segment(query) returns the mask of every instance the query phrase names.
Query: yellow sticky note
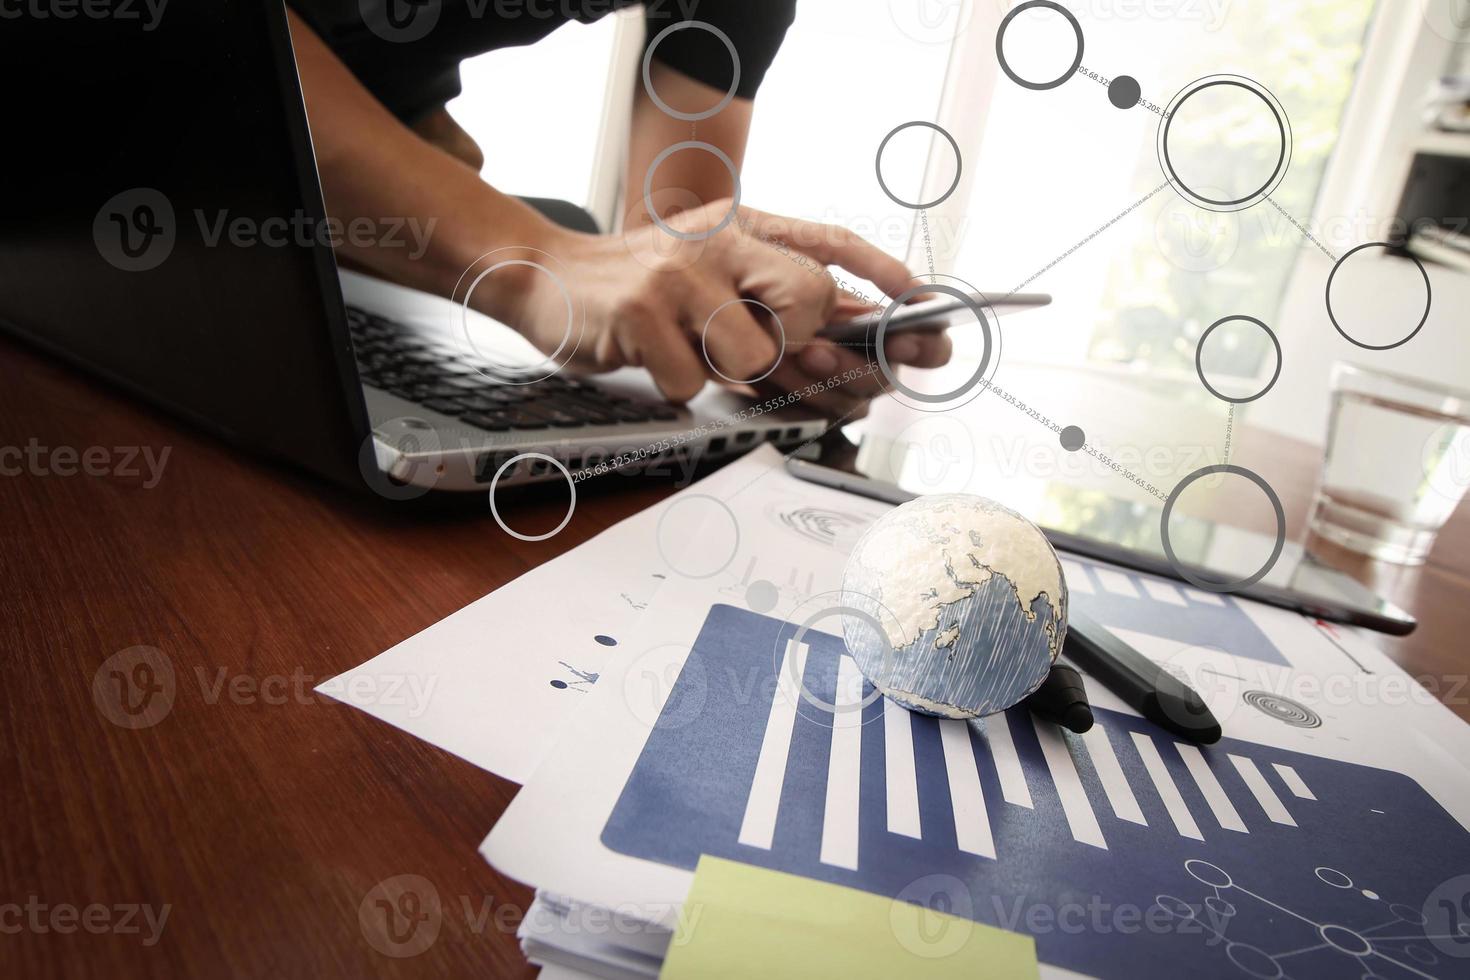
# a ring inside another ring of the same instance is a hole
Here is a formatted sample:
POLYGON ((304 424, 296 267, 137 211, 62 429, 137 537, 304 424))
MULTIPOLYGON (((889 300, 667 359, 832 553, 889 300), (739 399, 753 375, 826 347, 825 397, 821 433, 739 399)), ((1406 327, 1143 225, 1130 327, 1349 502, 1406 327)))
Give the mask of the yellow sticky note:
POLYGON ((1033 938, 912 904, 837 885, 708 856, 700 858, 692 887, 660 976, 664 980, 754 977, 760 979, 839 977, 843 980, 891 980, 896 977, 1037 978, 1038 970, 1033 938))

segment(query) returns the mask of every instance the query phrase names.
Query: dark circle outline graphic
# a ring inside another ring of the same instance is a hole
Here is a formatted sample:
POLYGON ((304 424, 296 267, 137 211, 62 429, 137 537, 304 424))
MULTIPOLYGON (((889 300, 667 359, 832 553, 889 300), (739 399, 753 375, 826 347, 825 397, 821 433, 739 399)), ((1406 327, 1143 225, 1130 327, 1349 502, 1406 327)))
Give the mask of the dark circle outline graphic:
POLYGON ((1391 903, 1388 910, 1405 922, 1417 926, 1427 925, 1428 918, 1421 909, 1417 909, 1400 903, 1391 903))
POLYGON ((547 540, 555 536, 565 529, 574 515, 577 497, 576 492, 576 482, 565 464, 551 456, 541 452, 526 452, 513 457, 501 465, 492 478, 488 493, 489 506, 493 517, 502 530, 513 537, 526 542, 537 542, 547 540), (499 482, 506 470, 525 459, 537 459, 546 461, 561 472, 565 478, 570 490, 570 499, 567 512, 561 522, 552 530, 540 535, 527 535, 510 528, 499 513, 495 497, 499 482))
POLYGON ((1166 557, 1173 571, 1187 582, 1203 590, 1218 593, 1231 593, 1254 585, 1267 575, 1279 559, 1285 545, 1286 521, 1283 505, 1275 492, 1265 480, 1253 471, 1234 464, 1216 464, 1195 470, 1180 481, 1170 493, 1161 512, 1161 538, 1166 557), (1266 495, 1273 508, 1277 523, 1276 538, 1272 552, 1261 569, 1251 575, 1233 582, 1218 583, 1196 576, 1179 561, 1173 549, 1168 530, 1170 517, 1179 497, 1186 488, 1197 480, 1216 473, 1228 473, 1244 477, 1260 488, 1266 495))
POLYGON ((711 313, 701 333, 701 348, 706 363, 719 377, 732 384, 741 385, 753 385, 769 377, 780 365, 786 351, 787 342, 783 324, 775 310, 761 301, 745 297, 738 297, 723 303, 711 313), (776 326, 780 339, 780 345, 777 358, 765 372, 751 379, 743 380, 732 378, 720 371, 713 363, 707 348, 707 335, 714 318, 725 309, 736 304, 750 304, 761 308, 770 315, 776 326))
POLYGON ((1289 166, 1292 144, 1289 121, 1274 94, 1254 80, 1234 75, 1204 76, 1188 84, 1177 94, 1166 109, 1159 129, 1158 150, 1161 164, 1171 185, 1187 199, 1211 210, 1239 210, 1252 206, 1271 193, 1284 177, 1289 166), (1220 200, 1207 197, 1195 191, 1185 184, 1174 169, 1168 150, 1168 136, 1175 115, 1184 101, 1198 92, 1216 85, 1229 85, 1242 88, 1261 99, 1271 111, 1277 122, 1281 140, 1281 148, 1276 166, 1271 175, 1255 192, 1234 200, 1220 200))
POLYGON ((1233 878, 1228 872, 1213 863, 1199 859, 1191 858, 1184 863, 1184 868, 1189 875, 1208 887, 1223 889, 1227 889, 1234 886, 1233 878), (1219 873, 1224 878, 1224 882, 1219 882, 1207 880, 1189 866, 1199 865, 1219 873))
POLYGON ((1438 961, 1434 955, 1422 947, 1412 943, 1404 946, 1404 952, 1411 958, 1422 965, 1428 966, 1436 964, 1438 961))
MULTIPOLYGON (((430 492, 439 479, 436 471, 429 486, 395 478, 379 466, 376 443, 381 430, 398 424, 417 433, 429 433, 433 446, 417 451, 438 452, 442 447, 439 442, 438 430, 425 420, 411 416, 399 416, 375 425, 365 438, 358 452, 358 466, 365 483, 373 492, 391 501, 403 501, 417 499, 430 492)), ((403 442, 410 433, 398 433, 396 440, 382 439, 406 458, 409 454, 403 442)), ((414 463, 415 470, 424 464, 414 463)))
POLYGON ((1361 957, 1372 955, 1373 949, 1371 942, 1352 929, 1338 924, 1326 923, 1318 927, 1319 936, 1328 944, 1338 950, 1352 956, 1361 957), (1357 940, 1363 947, 1361 951, 1355 951, 1328 936, 1329 929, 1335 934, 1345 933, 1357 940))
POLYGON ((1172 919, 1189 920, 1197 919, 1195 909, 1182 899, 1168 894, 1160 894, 1155 897, 1154 905, 1172 919), (1171 907, 1165 903, 1177 903, 1177 907, 1171 907))
POLYGON ((1267 691, 1253 689, 1242 692, 1242 701, 1271 718, 1293 727, 1308 729, 1320 728, 1322 724, 1322 718, 1317 712, 1307 706, 1288 697, 1267 691))
MULTIPOLYGON (((921 283, 902 292, 885 308, 878 325, 874 341, 880 372, 897 390, 918 401, 930 404, 942 404, 963 396, 985 379, 985 372, 989 369, 993 346, 992 330, 989 320, 973 298, 957 287, 942 283, 921 283), (970 379, 951 392, 934 395, 918 392, 899 381, 887 359, 884 341, 889 322, 896 311, 913 297, 925 292, 940 292, 958 299, 975 315, 981 326, 984 337, 984 353, 975 372, 970 379)), ((991 306, 986 300, 985 307, 991 306)))
POLYGON ((673 23, 661 31, 645 47, 642 63, 641 74, 644 87, 650 98, 661 111, 670 116, 684 121, 697 122, 711 117, 723 110, 736 96, 741 79, 741 64, 737 49, 730 37, 718 27, 705 21, 687 20, 673 23), (731 56, 732 68, 732 79, 728 91, 712 108, 696 113, 688 113, 673 109, 659 97, 651 81, 651 63, 656 47, 670 34, 683 29, 701 29, 713 35, 724 44, 731 56))
POLYGON ((694 139, 676 143, 667 147, 656 156, 646 171, 643 186, 644 195, 643 200, 644 206, 652 222, 662 231, 682 241, 702 241, 720 232, 737 218, 742 196, 742 187, 738 169, 731 158, 720 148, 708 142, 694 139), (681 232, 671 227, 657 212, 652 203, 654 175, 659 167, 675 152, 697 149, 711 154, 723 163, 732 178, 732 193, 729 211, 714 227, 702 232, 681 232))
POLYGON ((1368 242, 1354 247, 1338 259, 1328 277, 1325 289, 1326 308, 1329 319, 1334 327, 1341 336, 1359 348, 1372 351, 1382 351, 1394 349, 1411 341, 1425 326, 1432 307, 1432 287, 1426 269, 1417 257, 1410 253, 1404 254, 1414 262, 1424 280, 1426 289, 1426 302, 1424 314, 1415 329, 1401 340, 1385 345, 1374 345, 1363 343, 1350 336, 1338 322, 1332 309, 1331 292, 1332 282, 1339 269, 1347 259, 1357 252, 1370 247, 1394 248, 1387 242, 1368 242))
POLYGON ((898 125, 886 135, 880 144, 875 157, 875 170, 878 182, 885 195, 900 206, 916 210, 926 210, 937 206, 947 200, 957 189, 963 172, 963 157, 957 142, 947 130, 931 121, 915 120, 898 125), (903 200, 893 193, 884 180, 881 163, 884 152, 891 139, 901 131, 916 126, 931 129, 942 135, 949 143, 955 155, 956 163, 956 171, 953 181, 947 190, 933 201, 917 204, 903 200))
POLYGON ((663 510, 657 522, 655 532, 655 544, 660 557, 669 568, 677 574, 685 578, 698 581, 711 578, 723 572, 737 557, 740 549, 741 535, 739 522, 733 511, 725 501, 708 494, 694 493, 676 497, 663 510), (735 532, 735 540, 729 556, 720 566, 713 571, 702 575, 691 575, 683 571, 671 560, 663 549, 661 533, 664 522, 672 511, 680 505, 699 499, 712 501, 725 512, 730 519, 735 532))
MULTIPOLYGON (((894 649, 885 629, 877 617, 861 609, 844 604, 825 607, 808 616, 799 626, 788 642, 793 645, 799 645, 809 630, 820 620, 834 616, 845 617, 851 615, 874 629, 883 642, 885 650, 880 669, 886 678, 893 665, 894 649)), ((884 690, 863 672, 858 671, 873 687, 873 691, 855 704, 844 705, 828 702, 811 692, 804 683, 804 678, 795 673, 795 658, 785 657, 787 677, 795 682, 801 699, 824 712, 834 715, 856 711, 860 713, 869 705, 884 695, 884 690)), ((880 602, 873 600, 880 608, 892 615, 880 602)), ((843 655, 852 656, 850 652, 844 651, 843 655)))
POLYGON ((558 374, 580 346, 582 336, 577 337, 578 342, 565 362, 558 363, 556 358, 561 355, 572 338, 576 322, 575 304, 571 294, 561 277, 545 265, 528 259, 506 259, 496 263, 477 275, 471 282, 461 305, 460 326, 465 345, 473 356, 492 365, 489 373, 476 367, 477 373, 493 382, 521 386, 540 383, 558 374), (556 349, 542 359, 555 365, 549 373, 528 381, 518 381, 509 376, 499 375, 502 365, 496 364, 476 346, 470 336, 469 302, 474 290, 485 279, 497 271, 508 266, 521 266, 534 269, 547 275, 562 293, 567 307, 567 326, 562 339, 556 349))
POLYGON ((995 48, 998 64, 1006 75, 1016 84, 1034 91, 1042 91, 1057 88, 1075 75, 1082 62, 1085 43, 1081 26, 1074 14, 1055 0, 1028 0, 1010 11, 1002 21, 997 31, 995 48), (1004 35, 1013 19, 1025 11, 1039 8, 1049 9, 1061 14, 1073 29, 1077 42, 1076 56, 1066 72, 1050 82, 1036 83, 1021 78, 1009 65, 1004 55, 1003 46, 1004 35))
POLYGON ((1197 373, 1204 387, 1214 396, 1224 401, 1234 404, 1245 404, 1255 401, 1271 391, 1281 376, 1283 365, 1282 347, 1276 335, 1264 322, 1254 317, 1240 314, 1223 317, 1211 324, 1202 334, 1196 346, 1195 363, 1197 373), (1205 342, 1212 331, 1230 321, 1244 321, 1252 323, 1260 327, 1272 342, 1276 355, 1276 368, 1271 378, 1259 392, 1248 397, 1232 398, 1218 391, 1207 381, 1202 365, 1202 353, 1205 342))
MULTIPOLYGON (((496 383, 520 386, 536 384, 557 375, 576 353, 585 338, 585 314, 574 345, 565 362, 559 364, 554 360, 565 348, 576 325, 576 311, 572 309, 572 298, 563 278, 544 265, 533 261, 512 259, 499 262, 473 278, 463 298, 458 300, 460 307, 459 336, 468 352, 475 357, 488 361, 469 337, 469 300, 478 284, 495 271, 508 265, 519 265, 534 268, 548 275, 566 298, 569 305, 568 325, 561 342, 553 353, 542 359, 553 364, 553 369, 537 378, 521 381, 497 375, 502 365, 491 363, 489 373, 477 366, 475 373, 496 383)), ((529 246, 505 246, 486 252, 478 257, 461 273, 451 293, 451 298, 458 296, 458 290, 479 263, 499 253, 517 250, 536 253, 561 266, 560 260, 548 252, 529 246)))
POLYGON ((1277 959, 1259 948, 1245 943, 1229 941, 1226 946, 1226 956, 1235 966, 1252 977, 1262 980, 1277 980, 1285 975, 1277 959), (1275 973, 1262 973, 1254 966, 1249 966, 1241 962, 1240 955, 1236 950, 1246 950, 1248 955, 1258 955, 1275 966, 1275 973))

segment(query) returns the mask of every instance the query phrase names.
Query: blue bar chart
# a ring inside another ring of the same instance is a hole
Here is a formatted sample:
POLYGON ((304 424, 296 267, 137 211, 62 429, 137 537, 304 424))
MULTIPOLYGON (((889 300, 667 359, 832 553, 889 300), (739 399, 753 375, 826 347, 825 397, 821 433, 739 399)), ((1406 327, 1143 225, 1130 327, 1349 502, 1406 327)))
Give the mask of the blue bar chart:
POLYGON ((655 726, 602 834, 603 844, 624 854, 689 869, 706 853, 955 910, 955 895, 924 892, 963 885, 958 908, 976 921, 1034 934, 1042 961, 1100 976, 1190 973, 1197 976, 1456 976, 1465 964, 1442 951, 1447 939, 1424 930, 1423 901, 1446 877, 1470 869, 1470 836, 1421 786, 1403 774, 1227 739, 1205 749, 1180 742, 1140 718, 1102 710, 1092 731, 1077 737, 1018 709, 970 723, 919 716, 873 695, 836 637, 810 632, 796 645, 790 623, 723 605, 713 607, 663 711, 675 724, 655 726))

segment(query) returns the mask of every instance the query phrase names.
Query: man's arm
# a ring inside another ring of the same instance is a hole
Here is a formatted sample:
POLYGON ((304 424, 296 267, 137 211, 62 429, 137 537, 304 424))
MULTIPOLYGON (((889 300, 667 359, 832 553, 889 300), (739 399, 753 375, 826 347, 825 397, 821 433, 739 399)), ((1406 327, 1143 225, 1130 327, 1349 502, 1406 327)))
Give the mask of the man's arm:
MULTIPOLYGON (((705 203, 686 207, 668 221, 682 238, 644 223, 615 236, 581 234, 557 227, 526 205, 483 182, 473 169, 402 125, 372 96, 308 26, 292 15, 293 39, 328 212, 340 220, 406 218, 437 219, 426 250, 416 259, 399 249, 343 244, 340 253, 385 279, 450 296, 464 273, 492 249, 519 248, 551 256, 561 271, 555 279, 525 262, 507 262, 478 284, 469 300, 476 309, 518 330, 542 351, 564 349, 570 329, 577 342, 568 366, 579 371, 610 371, 624 366, 645 367, 668 399, 678 402, 693 397, 717 371, 728 377, 755 377, 777 359, 777 345, 739 298, 756 298, 778 313, 788 346, 803 353, 770 371, 768 383, 790 390, 808 381, 802 370, 819 371, 839 355, 848 366, 862 361, 812 337, 837 306, 833 280, 795 265, 775 245, 805 248, 815 261, 843 266, 895 295, 909 284, 904 266, 844 229, 794 222, 742 208, 740 225, 712 233, 728 211, 729 174, 716 158, 693 151, 659 177, 705 203), (719 323, 700 330, 721 309, 719 323)), ((705 121, 700 132, 729 141, 730 151, 742 151, 749 115, 749 103, 727 106, 730 122, 705 121)), ((840 415, 857 408, 879 388, 856 383, 809 400, 810 405, 840 415)), ((910 339, 898 336, 887 345, 890 363, 921 363, 902 348, 910 339)), ((660 134, 649 124, 640 128, 640 153, 648 153, 660 134)))
MULTIPOLYGON (((716 146, 730 157, 738 172, 743 163, 753 110, 753 100, 737 97, 714 116, 692 123, 667 114, 655 104, 640 81, 636 88, 631 123, 624 207, 624 228, 640 227, 653 221, 644 203, 645 177, 655 158, 669 146, 694 139, 716 146)), ((654 174, 652 202, 661 219, 733 196, 735 187, 723 163, 707 151, 690 149, 670 155, 654 174)), ((687 114, 700 113, 714 106, 726 94, 655 61, 649 70, 654 89, 667 106, 687 114)))
MULTIPOLYGON (((695 123, 672 116, 656 105, 640 81, 634 98, 625 193, 625 230, 651 224, 650 204, 666 223, 672 216, 730 198, 735 189, 724 163, 707 151, 690 148, 664 159, 654 176, 651 201, 644 201, 645 177, 654 159, 668 146, 693 139, 713 145, 730 157, 738 174, 743 164, 754 108, 753 99, 735 98, 719 112, 695 123)), ((846 230, 832 226, 795 222, 747 211, 747 218, 725 234, 752 234, 765 243, 775 242, 810 259, 812 269, 839 264, 878 284, 890 296, 913 285, 904 266, 846 230)), ((866 366, 865 356, 813 336, 824 324, 820 319, 785 323, 789 354, 770 376, 771 387, 788 389, 866 366)), ((716 105, 725 93, 654 61, 649 78, 661 101, 686 115, 700 113, 716 105)), ((948 362, 952 344, 943 333, 894 337, 885 345, 890 362, 931 368, 948 362)), ((858 404, 883 391, 880 383, 858 384, 823 399, 821 407, 837 415, 858 411, 858 404)), ((815 311, 835 320, 855 316, 869 308, 852 298, 840 294, 815 311)), ((802 277, 812 274, 792 263, 802 277)))
MULTIPOLYGON (((307 24, 288 11, 294 48, 328 213, 343 220, 361 216, 377 219, 420 217, 438 218, 428 251, 419 259, 410 258, 406 250, 341 243, 337 251, 381 277, 439 295, 449 295, 463 272, 479 255, 503 245, 539 246, 551 230, 549 223, 530 207, 486 184, 472 168, 403 125, 365 88, 307 24)), ((517 275, 509 268, 508 275, 491 277, 476 294, 477 303, 493 316, 510 313, 512 296, 505 296, 517 275)))

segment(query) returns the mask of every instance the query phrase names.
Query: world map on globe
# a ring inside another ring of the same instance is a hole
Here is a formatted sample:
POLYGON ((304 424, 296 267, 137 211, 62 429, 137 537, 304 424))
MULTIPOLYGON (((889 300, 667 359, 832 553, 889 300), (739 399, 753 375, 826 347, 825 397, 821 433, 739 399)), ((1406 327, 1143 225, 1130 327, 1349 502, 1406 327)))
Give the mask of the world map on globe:
POLYGON ((1013 706, 1042 683, 1060 651, 1066 630, 1067 590, 1059 559, 1040 530, 1019 514, 990 499, 970 494, 935 494, 907 502, 875 522, 855 545, 844 570, 842 627, 845 643, 865 677, 889 698, 913 710, 942 717, 965 718, 986 715, 1013 706))

